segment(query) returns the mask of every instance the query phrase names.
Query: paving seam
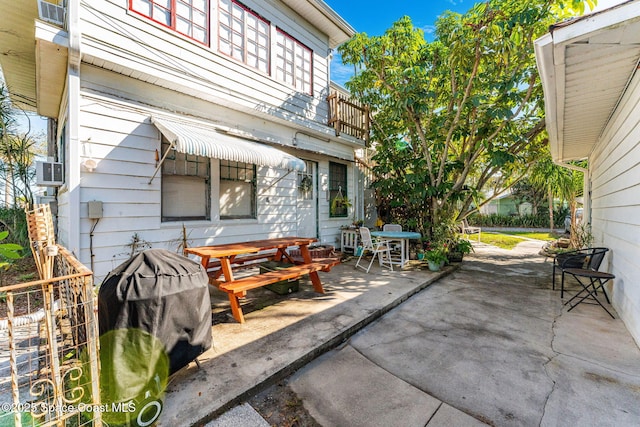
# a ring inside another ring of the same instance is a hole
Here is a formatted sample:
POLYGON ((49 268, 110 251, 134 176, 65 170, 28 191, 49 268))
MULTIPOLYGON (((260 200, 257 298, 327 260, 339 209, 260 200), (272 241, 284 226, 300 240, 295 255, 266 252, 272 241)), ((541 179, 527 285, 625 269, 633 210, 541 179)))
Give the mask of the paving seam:
POLYGON ((198 427, 207 423, 213 420, 232 408, 248 400, 252 397, 269 387, 285 379, 321 355, 337 347, 349 338, 362 329, 375 321, 391 310, 434 283, 456 271, 461 267, 458 262, 457 265, 449 266, 438 275, 426 281, 403 294, 387 305, 373 311, 367 316, 350 327, 340 332, 314 348, 310 351, 296 360, 279 370, 259 383, 246 390, 200 419, 190 425, 193 427, 198 427))

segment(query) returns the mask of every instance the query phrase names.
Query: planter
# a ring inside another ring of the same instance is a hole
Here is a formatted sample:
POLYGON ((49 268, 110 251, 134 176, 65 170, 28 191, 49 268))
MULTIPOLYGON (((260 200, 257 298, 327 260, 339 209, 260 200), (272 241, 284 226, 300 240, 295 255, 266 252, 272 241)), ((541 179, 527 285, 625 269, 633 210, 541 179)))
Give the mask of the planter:
MULTIPOLYGON (((299 292, 299 279, 287 279, 289 280, 284 280, 265 286, 265 288, 277 294, 281 295, 285 295, 290 293, 299 292)), ((270 261, 260 264, 260 274, 263 274, 267 272, 277 271, 291 266, 292 265, 281 262, 270 261)))
POLYGON ((428 261, 428 267, 430 271, 439 271, 442 265, 443 264, 431 261, 428 261))
POLYGON ((452 252, 447 255, 449 263, 450 262, 462 262, 464 254, 465 253, 459 252, 452 252))
POLYGON ((417 253, 417 258, 418 260, 422 260, 424 259, 424 255, 426 254, 422 253, 417 253))

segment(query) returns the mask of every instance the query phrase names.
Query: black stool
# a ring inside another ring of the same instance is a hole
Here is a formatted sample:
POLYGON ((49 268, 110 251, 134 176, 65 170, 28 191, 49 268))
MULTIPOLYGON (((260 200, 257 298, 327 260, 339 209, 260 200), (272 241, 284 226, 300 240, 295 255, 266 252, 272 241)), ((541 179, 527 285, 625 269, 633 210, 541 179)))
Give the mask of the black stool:
POLYGON ((613 274, 586 269, 574 268, 563 269, 563 274, 565 273, 574 277, 582 287, 583 289, 566 302, 563 304, 572 307, 567 311, 570 311, 578 305, 588 299, 592 299, 606 311, 611 317, 615 319, 614 315, 597 299, 597 290, 601 289, 607 301, 610 305, 609 299, 603 286, 609 281, 615 278, 613 274), (580 278, 587 279, 591 282, 585 285, 580 278), (575 304, 571 304, 576 298, 580 298, 575 304), (581 297, 582 293, 585 295, 581 297))

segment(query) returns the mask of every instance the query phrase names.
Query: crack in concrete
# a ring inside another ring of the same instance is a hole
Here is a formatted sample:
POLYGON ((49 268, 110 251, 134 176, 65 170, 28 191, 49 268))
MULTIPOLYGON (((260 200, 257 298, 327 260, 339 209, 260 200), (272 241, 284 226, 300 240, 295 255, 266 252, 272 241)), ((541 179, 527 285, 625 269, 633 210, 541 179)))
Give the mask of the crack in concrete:
POLYGON ((556 314, 551 325, 551 334, 550 349, 555 354, 546 361, 543 365, 543 367, 545 374, 552 384, 552 386, 544 401, 544 403, 542 406, 542 414, 539 421, 538 425, 541 426, 546 414, 549 401, 553 393, 555 392, 557 383, 553 378, 549 370, 549 366, 561 353, 554 349, 554 344, 556 337, 556 325, 558 320, 562 314, 562 309, 560 309, 559 313, 556 314))

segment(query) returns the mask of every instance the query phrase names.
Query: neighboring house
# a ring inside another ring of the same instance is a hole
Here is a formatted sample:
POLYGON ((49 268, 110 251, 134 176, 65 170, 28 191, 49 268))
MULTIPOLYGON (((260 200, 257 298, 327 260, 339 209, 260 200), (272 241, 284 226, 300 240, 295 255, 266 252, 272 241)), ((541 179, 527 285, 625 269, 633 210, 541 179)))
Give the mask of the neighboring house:
POLYGON ((480 208, 480 213, 485 215, 489 214, 508 215, 528 215, 532 213, 532 204, 528 202, 520 202, 519 198, 508 192, 496 197, 480 208))
POLYGON ((64 166, 64 184, 56 188, 58 241, 70 249, 101 278, 126 258, 135 235, 144 244, 178 250, 184 225, 190 246, 294 235, 317 237, 320 242, 335 243, 341 226, 352 222, 353 208, 331 210, 332 200, 342 194, 361 207, 354 151, 363 148, 369 130, 366 110, 347 102, 345 90, 330 84, 331 51, 356 31, 321 0, 148 0, 60 1, 58 6, 35 0, 14 1, 0 0, 3 12, 0 35, 1 63, 14 103, 52 119, 50 127, 50 155, 64 166))
POLYGON ((640 238, 640 72, 640 1, 629 1, 615 7, 552 26, 550 33, 535 41, 536 55, 545 93, 546 121, 553 159, 560 164, 577 159, 588 159, 589 168, 586 172, 584 210, 585 221, 591 222, 595 246, 609 247, 610 251, 602 267, 616 275, 610 293, 614 307, 637 342, 640 343, 640 238))

